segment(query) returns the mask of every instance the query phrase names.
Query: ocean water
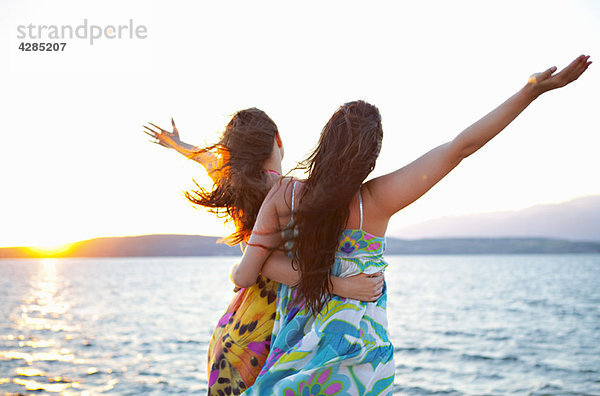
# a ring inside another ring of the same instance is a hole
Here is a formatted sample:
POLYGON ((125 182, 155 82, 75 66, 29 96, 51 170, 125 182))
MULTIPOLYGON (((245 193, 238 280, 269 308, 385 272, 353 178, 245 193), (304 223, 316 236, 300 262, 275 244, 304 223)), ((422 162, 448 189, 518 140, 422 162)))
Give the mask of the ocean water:
MULTIPOLYGON (((212 329, 233 295, 227 272, 236 258, 168 258, 0 260, 0 393, 62 394, 204 394, 206 390, 206 351, 212 329)), ((389 329, 395 348, 396 375, 394 393, 400 395, 600 395, 600 255, 561 255, 491 256, 388 256, 389 267, 387 272, 389 329)))

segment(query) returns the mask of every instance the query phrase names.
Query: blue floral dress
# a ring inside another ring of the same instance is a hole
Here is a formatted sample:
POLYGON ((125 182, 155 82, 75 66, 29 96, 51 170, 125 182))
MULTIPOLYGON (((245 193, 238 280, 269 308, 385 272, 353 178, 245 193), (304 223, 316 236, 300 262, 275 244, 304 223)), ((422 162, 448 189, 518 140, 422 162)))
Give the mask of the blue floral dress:
MULTIPOLYGON (((385 288, 382 296, 375 302, 369 303, 335 296, 331 296, 324 309, 316 316, 310 314, 303 303, 294 303, 297 292, 296 288, 281 284, 278 289, 276 314, 269 356, 254 385, 246 391, 246 395, 281 395, 285 396, 300 395, 392 395, 395 367, 393 357, 393 347, 388 337, 386 308, 387 294, 385 288)), ((384 270, 387 265, 383 258, 386 239, 371 235, 362 230, 362 196, 360 200, 361 229, 348 229, 341 234, 332 275, 346 277, 362 273, 375 273, 384 270)))

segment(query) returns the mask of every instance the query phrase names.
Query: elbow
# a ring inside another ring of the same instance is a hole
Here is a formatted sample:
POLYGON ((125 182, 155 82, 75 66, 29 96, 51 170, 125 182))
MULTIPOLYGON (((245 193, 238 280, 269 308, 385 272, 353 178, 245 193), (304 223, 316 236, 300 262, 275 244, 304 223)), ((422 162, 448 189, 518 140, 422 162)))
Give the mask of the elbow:
POLYGON ((482 146, 479 144, 470 144, 472 145, 468 145, 462 149, 459 156, 459 160, 463 161, 462 160, 470 156, 479 150, 482 146))
POLYGON ((459 164, 463 160, 471 155, 479 149, 474 145, 468 145, 463 147, 462 147, 458 150, 455 153, 455 161, 456 165, 455 166, 459 164))
POLYGON ((242 288, 246 288, 249 287, 255 283, 256 279, 251 279, 243 274, 239 272, 239 267, 236 265, 232 270, 231 275, 231 279, 235 286, 242 288))
POLYGON ((479 149, 481 146, 474 142, 466 140, 459 135, 458 137, 449 142, 450 146, 450 151, 456 163, 460 163, 464 159, 468 157, 479 149))
POLYGON ((247 288, 251 286, 255 283, 255 281, 243 280, 242 281, 236 282, 233 283, 238 287, 243 288, 247 288))
POLYGON ((457 164, 461 162, 466 158, 467 158, 476 151, 474 150, 465 150, 459 154, 457 160, 457 164))
POLYGON ((472 144, 464 144, 462 145, 458 145, 455 151, 455 156, 458 161, 459 162, 468 157, 476 151, 477 151, 477 148, 472 144))

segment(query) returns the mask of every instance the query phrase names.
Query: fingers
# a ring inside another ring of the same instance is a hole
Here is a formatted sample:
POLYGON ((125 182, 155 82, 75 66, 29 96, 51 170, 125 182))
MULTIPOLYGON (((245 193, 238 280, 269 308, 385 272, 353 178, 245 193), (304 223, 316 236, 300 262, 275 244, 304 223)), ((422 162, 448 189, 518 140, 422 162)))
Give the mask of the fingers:
POLYGON ((562 73, 566 74, 564 75, 569 75, 573 74, 573 72, 579 69, 580 69, 583 64, 587 59, 585 56, 582 55, 578 57, 568 65, 568 66, 563 69, 562 73))
POLYGON ((378 300, 383 294, 383 287, 382 287, 378 289, 377 289, 372 296, 370 300, 372 302, 374 302, 378 300))
POLYGON ((529 83, 533 83, 535 88, 541 93, 566 86, 580 77, 590 64, 589 59, 589 55, 580 55, 558 73, 554 74, 556 67, 552 67, 541 73, 537 73, 530 77, 529 83))
POLYGON ((148 123, 162 132, 168 132, 158 126, 150 122, 148 123))
MULTIPOLYGON (((143 130, 144 133, 156 140, 151 140, 151 142, 155 143, 168 148, 172 148, 171 147, 170 143, 173 143, 171 136, 178 136, 177 132, 174 128, 174 133, 168 132, 154 124, 150 122, 148 124, 152 125, 156 130, 145 125, 142 125, 145 130, 143 130)), ((171 119, 174 127, 175 129, 174 123, 173 119, 171 119)))
POLYGON ((571 72, 572 70, 576 68, 590 56, 586 57, 585 55, 580 55, 575 59, 558 74, 562 73, 567 74, 571 72))
POLYGON ((171 116, 171 120, 173 131, 174 133, 178 133, 178 131, 173 118, 171 116))
POLYGON ((349 277, 357 280, 354 287, 357 294, 352 297, 364 302, 373 302, 378 300, 383 295, 383 291, 385 287, 385 280, 383 272, 371 273, 373 274, 361 273, 349 277))
POLYGON ((145 131, 141 131, 144 133, 153 138, 156 138, 156 135, 153 133, 152 133, 145 131))
MULTIPOLYGON (((553 66, 551 67, 545 71, 538 77, 536 78, 541 80, 548 78, 557 70, 556 66, 553 66)), ((537 77, 533 77, 535 78, 537 77)))
POLYGON ((588 60, 590 56, 588 55, 580 55, 568 65, 565 69, 568 69, 572 67, 576 67, 584 63, 588 60))
POLYGON ((383 285, 385 279, 384 276, 383 272, 380 272, 376 273, 369 275, 369 278, 373 279, 377 285, 383 285))
POLYGON ((369 275, 371 279, 375 280, 375 284, 373 285, 374 289, 374 292, 372 301, 376 301, 377 300, 381 297, 383 293, 384 283, 384 277, 383 272, 380 272, 369 275))
POLYGON ((580 55, 559 73, 555 77, 557 78, 557 82, 559 86, 564 86, 574 81, 579 78, 591 63, 589 60, 590 55, 580 55))
POLYGON ((384 278, 383 277, 379 277, 375 278, 372 277, 368 279, 371 281, 371 282, 369 287, 373 290, 377 290, 383 287, 384 282, 384 278))
POLYGON ((155 129, 150 128, 145 125, 142 127, 146 129, 145 133, 150 135, 154 137, 158 137, 156 136, 160 133, 159 132, 154 130, 155 129))
POLYGON ((590 56, 583 56, 583 55, 579 57, 572 63, 573 67, 571 67, 567 75, 567 79, 568 83, 576 80, 587 68, 592 63, 588 61, 590 56))
POLYGON ((141 131, 146 134, 152 138, 153 139, 149 140, 151 143, 160 144, 162 145, 162 143, 158 137, 158 133, 155 131, 143 125, 143 126, 146 130, 141 131))

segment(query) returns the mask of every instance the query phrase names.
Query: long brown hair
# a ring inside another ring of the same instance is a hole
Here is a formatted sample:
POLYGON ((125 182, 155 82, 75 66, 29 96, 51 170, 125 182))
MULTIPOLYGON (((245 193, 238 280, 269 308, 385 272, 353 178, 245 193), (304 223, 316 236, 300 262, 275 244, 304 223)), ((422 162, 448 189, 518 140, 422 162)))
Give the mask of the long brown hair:
POLYGON ((220 217, 226 217, 233 221, 236 228, 235 232, 225 239, 226 243, 234 245, 248 239, 250 235, 261 205, 268 192, 267 177, 263 170, 263 164, 271 156, 275 137, 278 133, 277 126, 265 112, 256 108, 250 108, 236 112, 226 127, 219 142, 214 145, 204 148, 200 151, 213 151, 219 158, 217 176, 212 189, 208 190, 202 187, 195 182, 198 189, 184 192, 187 199, 196 204, 208 208, 213 213, 220 217))
POLYGON ((300 269, 301 277, 298 287, 301 295, 306 299, 307 307, 314 313, 321 311, 325 303, 325 297, 331 293, 330 277, 340 236, 349 217, 349 206, 364 180, 373 169, 380 150, 383 134, 379 110, 375 106, 363 101, 354 101, 344 105, 337 110, 323 128, 318 145, 303 163, 303 167, 309 172, 291 227, 295 230, 291 250, 293 259, 300 269))

